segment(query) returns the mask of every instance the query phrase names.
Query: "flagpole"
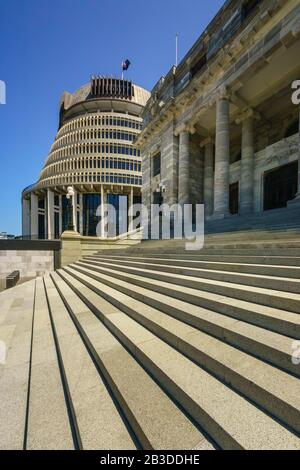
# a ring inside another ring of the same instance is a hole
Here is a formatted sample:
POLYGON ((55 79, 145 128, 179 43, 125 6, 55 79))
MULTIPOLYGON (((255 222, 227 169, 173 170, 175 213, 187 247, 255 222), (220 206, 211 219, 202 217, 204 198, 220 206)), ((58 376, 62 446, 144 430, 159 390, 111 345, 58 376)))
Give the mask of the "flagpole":
POLYGON ((175 64, 177 68, 178 65, 178 39, 179 35, 180 34, 176 33, 176 57, 175 64))

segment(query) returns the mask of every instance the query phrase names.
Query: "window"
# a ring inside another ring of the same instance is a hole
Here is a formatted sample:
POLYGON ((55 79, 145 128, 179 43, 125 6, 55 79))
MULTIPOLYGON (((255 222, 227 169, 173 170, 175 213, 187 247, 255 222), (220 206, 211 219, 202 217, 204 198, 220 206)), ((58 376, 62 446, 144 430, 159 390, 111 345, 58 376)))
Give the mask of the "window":
POLYGON ((161 172, 161 154, 159 153, 153 157, 153 176, 156 176, 160 174, 161 172))
MULTIPOLYGON (((45 239, 46 232, 45 229, 45 215, 39 214, 38 215, 38 239, 45 239)), ((36 234, 32 234, 35 236, 36 236, 36 234)))
POLYGON ((207 58, 206 54, 204 54, 193 67, 191 71, 192 75, 193 76, 197 74, 206 64, 207 62, 207 58))
POLYGON ((101 199, 100 195, 96 194, 84 194, 83 197, 83 234, 86 236, 96 236, 96 229, 99 219, 96 214, 97 213, 97 209, 101 203, 101 199))
POLYGON ((43 199, 39 198, 38 201, 38 208, 41 209, 45 209, 45 199, 43 199))
POLYGON ((287 202, 293 199, 297 193, 298 179, 298 161, 285 165, 265 173, 264 178, 264 211, 285 207, 287 206, 287 202))

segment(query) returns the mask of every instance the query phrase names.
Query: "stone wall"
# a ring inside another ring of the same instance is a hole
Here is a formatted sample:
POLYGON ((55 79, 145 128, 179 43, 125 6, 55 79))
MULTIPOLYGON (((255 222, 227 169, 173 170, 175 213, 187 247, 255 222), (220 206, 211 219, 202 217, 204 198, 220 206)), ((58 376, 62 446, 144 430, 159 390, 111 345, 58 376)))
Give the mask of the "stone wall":
POLYGON ((20 271, 21 278, 31 278, 42 275, 46 273, 54 270, 54 255, 53 251, 49 251, 9 250, 0 250, 0 276, 2 277, 7 275, 16 270, 20 271))

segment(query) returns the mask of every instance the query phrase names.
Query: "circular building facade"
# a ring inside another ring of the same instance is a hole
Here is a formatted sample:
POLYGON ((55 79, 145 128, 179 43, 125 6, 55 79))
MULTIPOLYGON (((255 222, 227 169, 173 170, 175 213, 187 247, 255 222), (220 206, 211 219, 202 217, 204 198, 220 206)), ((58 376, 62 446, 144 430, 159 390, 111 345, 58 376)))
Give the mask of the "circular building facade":
MULTIPOLYGON (((73 208, 75 228, 82 236, 96 236, 96 230, 99 220, 97 210, 102 204, 108 203, 114 205, 118 214, 121 196, 123 206, 125 200, 127 207, 141 201, 141 192, 142 180, 140 151, 134 146, 134 142, 142 127, 141 113, 150 95, 147 91, 125 80, 102 77, 92 77, 91 82, 72 94, 65 92, 62 97, 60 106, 59 127, 56 137, 37 183, 26 188, 22 194, 22 225, 23 237, 46 239, 59 238, 62 232, 67 229, 68 220, 66 195, 68 186, 72 186, 75 191, 73 208)), ((130 229, 130 220, 121 226, 130 229)), ((117 224, 117 235, 120 230, 117 224)))

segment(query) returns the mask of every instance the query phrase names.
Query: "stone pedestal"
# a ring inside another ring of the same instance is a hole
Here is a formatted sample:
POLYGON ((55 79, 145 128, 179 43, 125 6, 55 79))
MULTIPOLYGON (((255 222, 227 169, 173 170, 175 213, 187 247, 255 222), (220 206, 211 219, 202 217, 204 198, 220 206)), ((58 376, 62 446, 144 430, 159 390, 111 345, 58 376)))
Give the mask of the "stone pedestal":
POLYGON ((74 231, 65 231, 61 236, 61 266, 65 266, 72 263, 76 262, 80 259, 82 255, 81 250, 81 237, 79 233, 74 231))
POLYGON ((243 120, 242 129, 242 146, 241 169, 240 192, 240 214, 245 215, 253 212, 254 181, 254 121, 252 117, 249 117, 243 120))
POLYGON ((229 169, 230 147, 230 106, 229 102, 226 98, 222 98, 217 102, 216 123, 216 138, 215 161, 214 201, 214 213, 213 218, 217 219, 219 218, 223 218, 229 215, 229 169))

